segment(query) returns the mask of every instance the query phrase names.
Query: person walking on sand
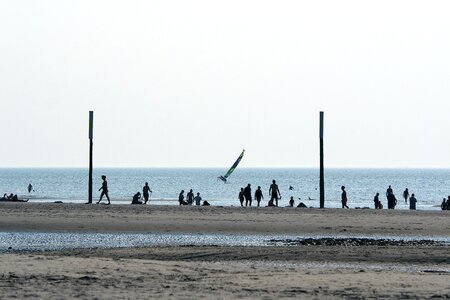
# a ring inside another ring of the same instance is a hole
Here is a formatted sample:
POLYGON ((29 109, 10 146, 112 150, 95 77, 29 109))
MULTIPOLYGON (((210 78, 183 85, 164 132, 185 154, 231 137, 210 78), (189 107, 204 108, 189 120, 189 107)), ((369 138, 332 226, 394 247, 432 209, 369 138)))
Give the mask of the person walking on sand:
POLYGON ((106 197, 108 201, 108 206, 110 203, 111 205, 110 200, 108 193, 108 188, 107 184, 106 177, 107 176, 103 175, 101 177, 103 181, 102 186, 99 190, 99 191, 101 190, 102 191, 100 197, 100 198, 97 203, 98 205, 102 200, 103 196, 107 196, 106 197))
POLYGON ((342 186, 341 188, 342 192, 341 196, 342 208, 346 208, 349 209, 349 207, 347 205, 347 194, 345 190, 345 186, 342 186))
POLYGON ((409 196, 409 192, 407 187, 403 193, 403 198, 405 199, 405 203, 406 205, 409 196))
POLYGON ((250 206, 251 208, 252 200, 251 185, 250 182, 244 190, 245 206, 250 206))
POLYGON ((257 202, 257 207, 261 207, 260 206, 261 199, 264 199, 262 191, 260 186, 258 186, 257 190, 255 192, 255 199, 257 202))
POLYGON ((179 200, 179 205, 187 205, 187 203, 188 202, 184 201, 185 196, 184 195, 184 190, 181 190, 181 191, 179 195, 178 202, 179 200))
POLYGON ((416 199, 414 194, 412 194, 409 200, 410 203, 408 204, 410 204, 409 207, 410 210, 416 210, 416 207, 417 199, 416 199))
POLYGON ((148 182, 145 182, 145 187, 144 185, 143 190, 144 204, 146 204, 148 202, 149 198, 149 194, 153 192, 152 191, 148 185, 148 182))
POLYGON ((192 205, 194 200, 194 194, 192 189, 189 189, 191 190, 187 193, 186 197, 187 195, 187 203, 190 205, 192 205))
POLYGON ((271 186, 270 184, 269 192, 272 201, 275 200, 275 206, 278 207, 278 199, 282 198, 279 190, 278 185, 277 185, 275 180, 273 180, 271 186))
POLYGON ((244 188, 241 188, 241 192, 240 190, 238 197, 241 205, 241 207, 243 207, 244 197, 244 188))

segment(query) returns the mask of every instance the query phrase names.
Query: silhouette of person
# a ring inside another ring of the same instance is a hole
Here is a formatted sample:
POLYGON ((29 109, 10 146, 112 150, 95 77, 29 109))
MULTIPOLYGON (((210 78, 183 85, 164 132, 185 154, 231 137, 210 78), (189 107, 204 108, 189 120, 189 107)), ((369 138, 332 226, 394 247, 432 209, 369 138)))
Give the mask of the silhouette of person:
POLYGON ((197 206, 201 204, 202 197, 201 199, 200 194, 201 193, 197 193, 197 195, 198 196, 194 197, 193 201, 194 199, 195 203, 197 206))
POLYGON ((446 198, 443 198, 443 200, 441 204, 441 210, 447 210, 447 207, 446 198))
POLYGON ((99 190, 99 191, 101 190, 102 191, 100 197, 100 198, 97 203, 98 205, 102 200, 103 196, 107 196, 106 197, 108 201, 108 206, 110 203, 111 205, 110 200, 108 193, 108 188, 107 184, 106 177, 107 176, 103 175, 101 177, 103 181, 102 186, 99 190))
POLYGON ((243 207, 244 197, 244 188, 241 188, 241 189, 238 196, 241 206, 242 207, 243 207))
POLYGON ((152 193, 152 191, 148 185, 148 182, 145 182, 145 184, 143 188, 143 192, 144 204, 146 204, 148 202, 149 198, 149 193, 152 193))
POLYGON ((397 205, 397 200, 394 194, 393 193, 389 193, 387 196, 388 204, 388 209, 395 209, 396 203, 397 205))
POLYGON ((294 207, 294 198, 295 197, 291 196, 289 202, 289 207, 294 207))
POLYGON ((187 203, 190 205, 192 205, 194 200, 194 194, 192 189, 189 189, 191 190, 187 193, 186 197, 187 195, 187 203))
POLYGON ((387 197, 391 194, 393 194, 393 188, 392 190, 391 185, 389 185, 388 189, 386 191, 386 197, 387 197))
POLYGON ((409 207, 410 210, 416 210, 416 206, 417 200, 414 195, 414 194, 415 193, 411 194, 411 196, 409 200, 410 203, 408 204, 410 204, 409 207))
POLYGON ((294 190, 293 186, 290 185, 289 188, 289 190, 294 190))
POLYGON ((381 209, 380 205, 381 205, 379 198, 379 193, 376 193, 375 197, 374 198, 374 203, 375 209, 381 209))
POLYGON ((347 206, 347 192, 345 190, 345 186, 342 186, 341 188, 342 192, 341 196, 342 208, 348 208, 346 209, 350 208, 347 206))
POLYGON ((28 191, 30 194, 32 190, 33 192, 33 187, 31 183, 28 185, 28 191))
POLYGON ((184 190, 180 190, 182 191, 180 192, 178 200, 179 200, 179 205, 187 205, 187 203, 188 202, 184 201, 185 196, 184 195, 184 190))
POLYGON ((275 200, 275 206, 279 207, 278 206, 278 199, 282 197, 281 196, 278 186, 275 180, 273 180, 271 186, 270 184, 269 193, 271 196, 271 200, 275 200))
POLYGON ((255 199, 257 202, 257 207, 261 207, 260 206, 261 199, 264 199, 262 191, 260 186, 259 185, 256 191, 255 192, 255 196, 254 194, 255 199))
POLYGON ((210 203, 209 202, 205 200, 202 205, 203 206, 210 206, 210 203))
POLYGON ((141 201, 139 201, 141 197, 141 196, 140 192, 137 192, 133 197, 131 205, 132 204, 143 204, 143 202, 141 201))
POLYGON ((251 185, 250 182, 244 190, 245 206, 250 206, 251 208, 252 200, 251 185))
POLYGON ((403 198, 405 199, 405 203, 407 203, 408 198, 409 194, 408 188, 407 187, 403 193, 403 198))

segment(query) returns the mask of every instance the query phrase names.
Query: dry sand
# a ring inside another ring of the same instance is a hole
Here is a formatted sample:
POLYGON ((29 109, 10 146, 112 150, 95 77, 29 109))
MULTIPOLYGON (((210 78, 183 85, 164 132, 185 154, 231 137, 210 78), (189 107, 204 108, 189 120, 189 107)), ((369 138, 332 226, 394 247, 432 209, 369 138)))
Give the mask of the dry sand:
MULTIPOLYGON (((252 247, 190 246, 147 247, 127 249, 97 249, 25 254, 1 254, 0 275, 0 298, 20 298, 31 297, 52 299, 71 298, 94 299, 178 298, 187 299, 249 298, 272 299, 293 297, 310 299, 347 298, 361 299, 366 298, 450 298, 450 245, 358 246, 312 246, 252 247)), ((326 235, 399 236, 448 237, 450 233, 450 211, 384 211, 366 210, 262 208, 154 206, 0 203, 0 231, 87 232, 207 232, 212 233, 293 235, 312 234, 326 235)))

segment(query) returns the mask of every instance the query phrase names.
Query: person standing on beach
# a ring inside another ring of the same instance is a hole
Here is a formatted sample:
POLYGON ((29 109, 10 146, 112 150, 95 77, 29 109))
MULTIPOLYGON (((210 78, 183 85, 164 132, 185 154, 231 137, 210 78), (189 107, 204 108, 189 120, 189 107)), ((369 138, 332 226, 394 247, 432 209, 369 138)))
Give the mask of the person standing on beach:
POLYGON ((184 195, 184 190, 180 190, 182 191, 180 192, 178 202, 179 200, 179 205, 187 205, 187 202, 184 201, 185 196, 184 195))
POLYGON ((200 193, 197 193, 197 196, 192 199, 194 200, 196 205, 198 206, 202 204, 201 203, 202 198, 200 197, 200 193))
POLYGON ((275 200, 275 206, 278 207, 278 199, 282 198, 281 197, 281 194, 275 180, 273 180, 271 186, 270 184, 269 193, 271 195, 271 199, 272 201, 275 200))
POLYGON ((289 202, 289 207, 294 207, 294 202, 295 204, 294 198, 295 197, 291 196, 289 202))
POLYGON ((345 190, 345 186, 342 186, 341 188, 342 192, 341 196, 342 208, 346 208, 349 209, 349 207, 347 205, 347 194, 345 190))
POLYGON ((250 182, 244 190, 245 206, 250 206, 251 208, 252 200, 251 185, 250 182))
POLYGON ((410 210, 416 210, 416 204, 417 200, 414 195, 415 194, 412 194, 409 200, 410 204, 409 202, 410 206, 409 205, 410 210))
POLYGON ((379 199, 379 193, 376 193, 375 197, 374 198, 374 203, 375 209, 382 209, 382 205, 379 199))
POLYGON ((406 205, 409 196, 409 192, 407 187, 403 193, 403 198, 405 199, 405 203, 406 205))
POLYGON ((192 205, 194 200, 194 194, 192 189, 190 189, 190 190, 187 194, 187 203, 190 205, 192 205))
POLYGON ((261 199, 264 199, 262 191, 260 186, 258 186, 257 190, 255 192, 255 199, 257 202, 257 207, 261 207, 260 206, 261 199))
POLYGON ((243 207, 244 197, 244 188, 241 188, 241 192, 240 190, 238 197, 241 205, 241 207, 243 207))
POLYGON ((108 188, 107 184, 106 177, 107 176, 103 175, 101 177, 103 181, 102 186, 99 190, 99 191, 101 190, 102 191, 100 197, 100 198, 97 203, 98 204, 100 203, 103 197, 103 196, 107 196, 106 197, 108 201, 108 206, 110 203, 111 205, 110 200, 108 193, 108 188))
POLYGON ((144 185, 143 190, 144 203, 145 205, 148 201, 149 199, 149 193, 153 193, 152 192, 149 186, 148 187, 148 182, 145 182, 145 187, 144 185))
POLYGON ((391 185, 389 185, 388 189, 386 191, 386 197, 387 197, 391 194, 393 194, 393 188, 392 190, 391 185))
POLYGON ((30 183, 28 186, 28 191, 30 194, 33 190, 34 192, 32 184, 30 183))

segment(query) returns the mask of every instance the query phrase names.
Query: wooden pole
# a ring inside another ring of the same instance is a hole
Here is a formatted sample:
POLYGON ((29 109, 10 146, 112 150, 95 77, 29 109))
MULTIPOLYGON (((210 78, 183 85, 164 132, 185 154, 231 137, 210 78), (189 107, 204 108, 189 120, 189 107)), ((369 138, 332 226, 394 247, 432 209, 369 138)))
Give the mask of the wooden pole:
POLYGON ((89 159, 89 170, 88 189, 88 203, 91 204, 92 202, 92 183, 93 163, 93 111, 89 111, 89 138, 90 142, 89 159))
POLYGON ((324 113, 322 110, 320 113, 320 131, 319 135, 320 139, 320 208, 324 208, 325 197, 324 184, 324 161, 323 140, 324 120, 324 113))

